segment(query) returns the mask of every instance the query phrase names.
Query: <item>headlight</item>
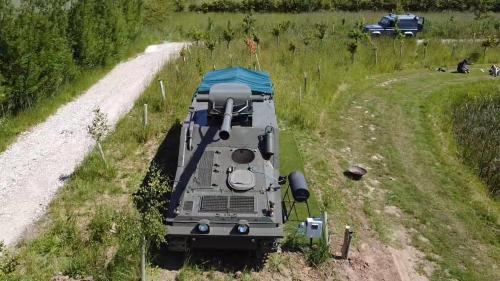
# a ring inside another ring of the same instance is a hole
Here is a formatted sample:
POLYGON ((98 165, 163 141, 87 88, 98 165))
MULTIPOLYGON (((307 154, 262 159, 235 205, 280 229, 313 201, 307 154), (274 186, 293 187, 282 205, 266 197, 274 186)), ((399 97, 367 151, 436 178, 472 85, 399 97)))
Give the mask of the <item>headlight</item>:
POLYGON ((250 228, 246 225, 238 225, 238 232, 244 234, 242 233, 247 233, 249 229, 250 228))
POLYGON ((247 221, 239 221, 238 225, 237 226, 237 232, 240 234, 245 234, 249 233, 249 226, 247 221))
POLYGON ((206 224, 200 224, 199 223, 198 228, 199 231, 204 233, 209 231, 209 226, 206 224))
POLYGON ((203 233, 208 233, 210 230, 209 221, 207 220, 202 220, 198 223, 197 228, 198 232, 203 233))

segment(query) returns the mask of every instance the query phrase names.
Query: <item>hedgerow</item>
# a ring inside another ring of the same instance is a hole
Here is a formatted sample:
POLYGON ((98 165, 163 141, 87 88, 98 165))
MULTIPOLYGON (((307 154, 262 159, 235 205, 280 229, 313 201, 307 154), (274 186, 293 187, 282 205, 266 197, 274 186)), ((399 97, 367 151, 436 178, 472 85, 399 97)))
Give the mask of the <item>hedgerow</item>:
MULTIPOLYGON (((348 11, 373 10, 399 11, 404 9, 414 11, 431 11, 454 10, 464 11, 467 10, 474 10, 481 14, 488 11, 500 11, 500 0, 474 0, 470 1, 462 0, 444 0, 440 1, 428 0, 361 0, 357 1, 343 0, 205 0, 199 4, 193 4, 189 5, 189 11, 212 12, 246 12, 250 11, 263 12, 303 12, 334 9, 348 11)), ((178 5, 178 11, 183 9, 185 5, 178 5)))
POLYGON ((0 0, 0 115, 18 112, 30 106, 41 98, 53 95, 64 84, 74 79, 81 70, 104 65, 119 53, 138 32, 141 22, 142 0, 118 0, 112 1, 90 0, 79 0, 75 1, 65 0, 21 0, 19 6, 14 6, 10 0, 0 0))

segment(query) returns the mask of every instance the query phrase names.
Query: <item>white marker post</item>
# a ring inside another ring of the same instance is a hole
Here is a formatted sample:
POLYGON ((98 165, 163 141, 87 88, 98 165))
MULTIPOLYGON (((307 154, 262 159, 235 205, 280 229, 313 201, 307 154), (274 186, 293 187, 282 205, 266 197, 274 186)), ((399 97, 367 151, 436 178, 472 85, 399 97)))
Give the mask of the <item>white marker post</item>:
POLYGON ((148 105, 146 104, 144 104, 144 128, 146 129, 148 125, 148 105))
POLYGON ((160 89, 161 91, 162 101, 165 101, 166 99, 166 93, 164 85, 163 80, 158 81, 160 82, 160 89))

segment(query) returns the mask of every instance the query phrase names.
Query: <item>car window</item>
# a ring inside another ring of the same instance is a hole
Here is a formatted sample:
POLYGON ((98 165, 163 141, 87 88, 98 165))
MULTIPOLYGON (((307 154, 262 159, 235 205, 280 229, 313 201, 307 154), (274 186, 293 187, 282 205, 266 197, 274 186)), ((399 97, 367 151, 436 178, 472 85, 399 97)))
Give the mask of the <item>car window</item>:
POLYGON ((389 26, 390 22, 391 22, 388 18, 384 17, 380 20, 379 25, 380 25, 384 27, 389 26))

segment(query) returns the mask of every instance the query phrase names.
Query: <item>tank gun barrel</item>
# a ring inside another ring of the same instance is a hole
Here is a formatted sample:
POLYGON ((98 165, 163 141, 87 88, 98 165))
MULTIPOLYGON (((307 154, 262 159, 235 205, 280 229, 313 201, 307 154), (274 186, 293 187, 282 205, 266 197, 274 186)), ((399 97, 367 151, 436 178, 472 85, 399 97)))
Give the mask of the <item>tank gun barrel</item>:
POLYGON ((231 129, 231 124, 233 113, 233 106, 234 102, 232 98, 228 98, 226 101, 225 107, 225 111, 223 116, 223 120, 220 132, 219 133, 219 137, 224 140, 228 139, 230 137, 231 129))

